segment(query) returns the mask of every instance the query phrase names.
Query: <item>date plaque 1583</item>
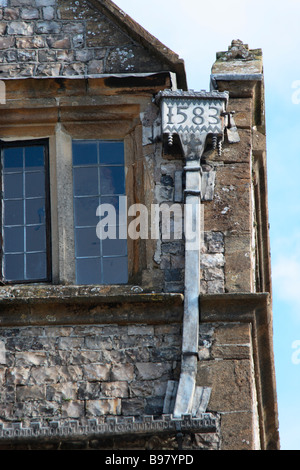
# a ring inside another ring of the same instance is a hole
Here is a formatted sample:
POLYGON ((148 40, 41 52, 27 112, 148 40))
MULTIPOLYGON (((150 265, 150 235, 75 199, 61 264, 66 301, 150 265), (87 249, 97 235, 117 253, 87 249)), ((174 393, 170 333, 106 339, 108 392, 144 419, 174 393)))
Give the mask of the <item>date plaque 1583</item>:
POLYGON ((228 93, 224 92, 205 92, 183 91, 179 90, 175 91, 170 90, 166 90, 159 93, 158 98, 160 102, 162 121, 162 132, 169 135, 178 134, 186 134, 190 133, 195 135, 200 134, 212 134, 222 136, 225 124, 224 115, 228 100, 228 93))

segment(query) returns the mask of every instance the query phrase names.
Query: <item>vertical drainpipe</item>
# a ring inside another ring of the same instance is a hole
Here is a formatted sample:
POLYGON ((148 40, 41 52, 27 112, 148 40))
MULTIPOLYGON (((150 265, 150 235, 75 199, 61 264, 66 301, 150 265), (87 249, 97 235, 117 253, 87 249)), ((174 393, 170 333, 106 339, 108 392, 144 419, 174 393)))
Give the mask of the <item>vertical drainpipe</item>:
POLYGON ((201 182, 202 178, 201 159, 207 143, 207 135, 211 135, 221 142, 224 136, 225 121, 224 116, 228 100, 228 94, 215 91, 211 92, 201 92, 174 90, 166 90, 157 94, 157 102, 161 105, 162 127, 162 133, 168 135, 169 145, 173 144, 173 135, 178 133, 185 158, 185 206, 185 273, 184 296, 183 334, 182 345, 181 372, 176 394, 173 418, 179 418, 188 414, 196 414, 201 404, 202 388, 196 386, 199 339, 199 325, 200 315, 199 308, 200 286, 200 260, 201 252, 200 248, 201 236, 204 228, 201 224, 201 182), (188 238, 186 233, 196 235, 194 240, 188 238))
POLYGON ((200 156, 197 152, 191 151, 186 161, 185 172, 185 179, 186 183, 185 192, 185 233, 191 229, 191 233, 195 233, 195 240, 185 240, 185 271, 183 333, 181 372, 173 414, 175 418, 179 418, 184 414, 191 413, 195 394, 199 341, 199 307, 200 285, 200 235, 202 230, 201 223, 201 175, 200 156))

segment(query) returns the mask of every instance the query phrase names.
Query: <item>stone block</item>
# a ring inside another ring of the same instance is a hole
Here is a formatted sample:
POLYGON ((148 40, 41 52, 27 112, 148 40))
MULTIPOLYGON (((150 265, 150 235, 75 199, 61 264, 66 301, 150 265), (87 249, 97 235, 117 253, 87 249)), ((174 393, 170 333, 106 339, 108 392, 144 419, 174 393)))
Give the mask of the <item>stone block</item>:
MULTIPOLYGON (((86 41, 88 47, 95 47, 104 46, 115 47, 132 43, 131 39, 127 36, 119 29, 114 25, 108 21, 105 17, 99 17, 92 20, 88 20, 86 24, 86 41)), ((126 53, 119 50, 118 52, 121 60, 126 60, 126 53)), ((131 57, 132 52, 129 52, 131 57)))
POLYGON ((39 15, 39 10, 35 8, 27 8, 21 10, 21 18, 25 20, 28 20, 39 19, 40 13, 39 15))
POLYGON ((9 21, 16 20, 18 19, 20 14, 20 10, 17 8, 5 8, 3 12, 3 19, 9 21))
POLYGON ((47 36, 47 43, 50 48, 57 49, 70 49, 71 47, 71 40, 69 36, 63 35, 51 35, 47 36))
POLYGON ((89 381, 105 381, 109 380, 111 366, 108 364, 87 364, 83 366, 83 368, 84 378, 89 381))
POLYGON ((113 364, 112 367, 111 376, 111 380, 114 381, 125 381, 129 382, 133 380, 134 378, 134 366, 131 364, 113 364))
POLYGON ((144 398, 136 398, 132 399, 122 399, 122 415, 125 416, 140 416, 144 414, 145 406, 144 398))
POLYGON ((35 26, 35 32, 38 34, 59 34, 61 30, 61 24, 55 21, 38 21, 35 26))
POLYGON ((36 351, 38 352, 27 352, 25 351, 21 353, 16 353, 15 360, 16 358, 16 366, 23 366, 27 367, 32 366, 43 366, 48 364, 48 360, 47 355, 45 352, 36 351))
POLYGON ((61 374, 62 372, 60 367, 57 367, 53 366, 51 367, 40 367, 42 368, 36 367, 31 369, 30 380, 31 382, 35 384, 56 383, 60 381, 61 379, 61 374))
POLYGON ((251 161, 252 149, 252 131, 247 129, 238 129, 238 133, 240 138, 240 142, 232 144, 224 144, 223 150, 221 158, 224 163, 231 163, 229 162, 236 163, 234 162, 241 163, 248 163, 251 161))
POLYGON ((127 382, 123 381, 119 381, 115 382, 111 382, 101 384, 101 389, 103 396, 107 397, 116 398, 128 398, 129 394, 128 390, 128 386, 127 382))
POLYGON ((250 164, 246 163, 235 163, 217 167, 215 194, 213 201, 207 202, 204 205, 205 230, 219 232, 235 232, 250 231, 252 227, 251 194, 251 181, 250 164))
POLYGON ((102 394, 101 390, 101 386, 99 382, 81 382, 78 388, 77 398, 80 400, 95 400, 101 398, 102 394))
POLYGON ((60 76, 60 73, 62 66, 61 64, 54 64, 39 65, 37 69, 37 73, 42 76, 46 76, 51 77, 60 76))
POLYGON ((43 19, 47 21, 53 20, 55 16, 55 11, 53 7, 51 6, 45 6, 47 7, 43 7, 43 19))
POLYGON ((58 340, 58 348, 61 350, 66 350, 79 349, 83 347, 84 339, 85 338, 79 337, 60 337, 58 340))
POLYGON ((8 368, 6 372, 7 381, 7 385, 27 385, 29 380, 30 380, 30 368, 20 367, 16 367, 12 368, 8 368))
POLYGON ((224 280, 215 280, 211 281, 207 281, 207 293, 210 294, 220 294, 225 292, 225 284, 224 280))
POLYGON ((146 326, 133 325, 134 326, 129 325, 131 326, 128 326, 128 335, 149 335, 153 336, 154 334, 154 327, 145 325, 146 326))
POLYGON ((7 362, 6 351, 5 342, 0 340, 0 364, 1 364, 5 365, 7 362))
POLYGON ((62 417, 69 418, 82 418, 85 414, 85 405, 83 401, 80 401, 73 400, 69 401, 63 402, 61 406, 62 410, 62 417))
POLYGON ((13 47, 15 43, 15 38, 13 37, 0 37, 0 50, 7 49, 13 47))
POLYGON ((259 450, 255 445, 253 426, 254 421, 253 414, 248 412, 241 412, 234 413, 226 413, 222 414, 221 435, 222 433, 222 450, 227 450, 231 451, 238 450, 259 450))
POLYGON ((10 0, 10 6, 15 7, 15 6, 19 7, 24 6, 32 6, 32 0, 10 0))
POLYGON ((33 36, 33 25, 29 23, 17 21, 13 21, 8 24, 7 30, 7 34, 10 35, 33 36))
POLYGON ((242 234, 226 236, 225 243, 226 256, 225 279, 226 288, 227 292, 252 292, 254 280, 253 277, 252 252, 252 243, 250 232, 242 234))
POLYGON ((136 367, 138 372, 138 378, 141 380, 152 380, 160 378, 165 376, 169 374, 172 368, 172 365, 167 363, 136 363, 136 367))
POLYGON ((93 75, 98 74, 102 74, 104 71, 104 61, 102 60, 93 60, 89 62, 88 67, 88 74, 93 75))
POLYGON ((36 48, 36 49, 40 48, 44 48, 46 44, 45 40, 42 36, 38 36, 36 35, 33 37, 26 37, 16 38, 16 47, 19 49, 29 49, 36 48))
POLYGON ((229 412, 246 411, 251 412, 252 408, 252 397, 253 375, 252 365, 250 360, 233 360, 228 359, 215 361, 210 360, 198 363, 197 381, 197 385, 201 386, 212 387, 212 392, 208 411, 217 409, 219 413, 229 412))
POLYGON ((36 6, 38 7, 42 7, 55 6, 56 2, 56 0, 35 0, 36 6))
POLYGON ((251 129, 253 124, 253 103, 252 98, 230 98, 228 105, 228 112, 234 112, 234 119, 235 123, 238 128, 238 133, 242 129, 251 129))
POLYGON ((24 386, 20 385, 16 387, 16 400, 19 402, 23 402, 35 400, 44 400, 45 398, 45 391, 44 387, 39 385, 29 386, 24 386))
POLYGON ((152 382, 146 381, 135 381, 131 383, 129 388, 130 392, 130 397, 134 398, 139 397, 146 397, 151 395, 152 393, 152 382))
POLYGON ((49 401, 53 401, 57 402, 62 403, 67 401, 76 400, 77 396, 77 387, 74 383, 70 382, 65 382, 67 383, 62 383, 47 385, 46 390, 46 399, 49 401))
POLYGON ((218 327, 214 329, 214 343, 217 345, 223 345, 227 344, 234 345, 245 345, 249 346, 251 343, 251 327, 247 324, 237 323, 235 324, 228 324, 218 325, 218 327))
POLYGON ((90 400, 86 402, 86 411, 87 417, 94 417, 108 415, 121 415, 121 399, 117 398, 103 398, 98 400, 90 400))

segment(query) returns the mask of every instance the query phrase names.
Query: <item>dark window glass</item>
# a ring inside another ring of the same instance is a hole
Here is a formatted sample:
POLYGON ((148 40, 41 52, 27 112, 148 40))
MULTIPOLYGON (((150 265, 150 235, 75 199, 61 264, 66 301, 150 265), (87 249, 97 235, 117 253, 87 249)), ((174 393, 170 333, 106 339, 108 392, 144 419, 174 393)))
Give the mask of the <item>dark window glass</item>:
POLYGON ((10 282, 33 282, 50 280, 49 200, 48 185, 48 144, 44 141, 26 142, 20 143, 8 143, 2 144, 1 153, 2 177, 2 238, 3 242, 2 259, 2 280, 10 282))
POLYGON ((118 233, 119 196, 125 196, 124 142, 100 141, 83 141, 79 140, 73 142, 73 179, 74 201, 75 245, 76 269, 76 284, 123 284, 128 282, 127 240, 109 238, 101 240, 97 237, 96 230, 98 222, 108 216, 106 211, 101 217, 96 215, 97 209, 100 204, 110 204, 116 217, 104 230, 110 233, 118 233))

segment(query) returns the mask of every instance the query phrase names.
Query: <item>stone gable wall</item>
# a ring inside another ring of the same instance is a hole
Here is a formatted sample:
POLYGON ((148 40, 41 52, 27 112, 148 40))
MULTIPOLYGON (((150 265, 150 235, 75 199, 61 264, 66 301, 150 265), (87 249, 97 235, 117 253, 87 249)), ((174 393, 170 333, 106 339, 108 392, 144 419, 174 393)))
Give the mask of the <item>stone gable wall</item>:
POLYGON ((162 71, 168 69, 141 46, 135 42, 117 26, 86 1, 64 0, 0 0, 0 77, 5 78, 14 77, 67 77, 117 73, 162 71))

